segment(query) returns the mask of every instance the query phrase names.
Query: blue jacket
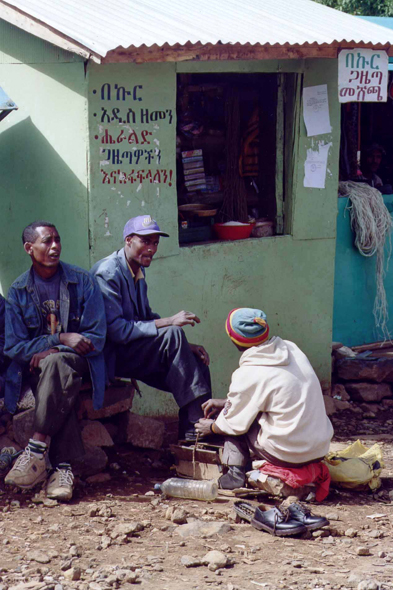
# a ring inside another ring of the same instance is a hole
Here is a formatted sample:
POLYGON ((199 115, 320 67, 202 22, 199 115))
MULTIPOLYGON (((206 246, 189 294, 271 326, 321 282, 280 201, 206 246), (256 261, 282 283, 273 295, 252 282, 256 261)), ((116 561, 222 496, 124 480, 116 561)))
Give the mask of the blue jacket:
MULTIPOLYGON (((113 253, 95 264, 90 272, 96 277, 104 298, 107 326, 107 340, 105 350, 105 355, 109 379, 113 380, 115 373, 116 346, 130 342, 140 338, 156 336, 158 332, 154 320, 161 317, 157 314, 153 313, 150 307, 147 295, 147 285, 145 279, 139 279, 135 286, 134 281, 128 266, 123 248, 113 253)), ((144 277, 146 272, 142 269, 144 277)))
MULTIPOLYGON (((6 373, 5 400, 7 408, 11 413, 15 412, 21 389, 23 368, 27 366, 34 354, 46 351, 52 347, 65 352, 76 352, 71 348, 60 344, 59 334, 49 335, 43 334, 43 322, 38 293, 34 284, 32 268, 19 277, 10 288, 6 305, 5 336, 5 354, 13 360, 6 373)), ((105 365, 103 351, 106 334, 105 310, 100 290, 94 278, 86 271, 76 266, 61 262, 60 303, 60 319, 64 332, 74 332, 82 334, 91 340, 95 349, 86 355, 88 361, 93 388, 94 409, 99 409, 103 403, 105 388, 105 365)))
POLYGON ((5 301, 4 297, 0 294, 0 397, 3 397, 4 393, 4 377, 3 375, 9 363, 4 354, 5 334, 5 301))

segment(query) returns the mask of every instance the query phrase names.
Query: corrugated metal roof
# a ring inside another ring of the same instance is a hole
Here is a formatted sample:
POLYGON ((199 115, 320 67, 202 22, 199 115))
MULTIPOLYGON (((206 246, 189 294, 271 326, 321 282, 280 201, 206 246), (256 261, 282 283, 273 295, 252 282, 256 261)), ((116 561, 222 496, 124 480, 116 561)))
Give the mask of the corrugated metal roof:
POLYGON ((378 44, 393 44, 393 31, 327 7, 310 0, 193 0, 188 2, 178 0, 4 0, 7 5, 15 7, 102 56, 114 48, 147 45, 199 43, 283 44, 302 45, 306 43, 329 44, 342 41, 378 44))

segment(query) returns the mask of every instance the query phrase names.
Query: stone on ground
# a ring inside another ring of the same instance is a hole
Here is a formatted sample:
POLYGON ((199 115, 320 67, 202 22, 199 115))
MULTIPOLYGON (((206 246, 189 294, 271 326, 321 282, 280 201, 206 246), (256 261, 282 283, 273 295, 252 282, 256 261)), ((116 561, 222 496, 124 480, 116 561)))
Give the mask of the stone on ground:
POLYGON ((126 412, 119 416, 119 423, 118 421, 119 431, 116 443, 117 442, 128 442, 137 447, 155 449, 160 449, 163 443, 165 431, 165 427, 163 423, 152 418, 135 414, 130 412, 126 412))
POLYGON ((333 397, 327 395, 323 395, 323 398, 327 415, 329 416, 333 414, 337 411, 333 397))
MULTIPOLYGON (((347 358, 336 359, 336 371, 339 378, 346 381, 371 381, 379 383, 384 382, 393 383, 393 359, 386 359, 382 358, 378 359, 371 359, 367 360, 357 358, 353 359, 347 358)), ((349 394, 350 393, 346 384, 345 386, 349 394)))
POLYGON ((185 555, 181 557, 181 564, 188 568, 201 566, 203 564, 202 563, 201 559, 187 555, 185 555))
POLYGON ((227 523, 218 521, 208 522, 197 520, 196 521, 186 524, 180 526, 176 528, 175 532, 184 538, 192 536, 199 536, 203 535, 207 537, 210 537, 216 534, 222 535, 228 533, 232 527, 227 523))
POLYGON ((370 579, 366 579, 368 580, 363 580, 358 584, 357 589, 360 590, 379 590, 380 586, 378 582, 374 580, 370 579))
POLYGON ((84 478, 94 475, 101 472, 106 468, 108 461, 108 457, 101 447, 93 447, 85 444, 85 454, 81 457, 73 461, 73 470, 74 474, 84 478))
POLYGON ((210 550, 202 559, 202 563, 208 566, 211 571, 215 571, 218 569, 226 567, 229 563, 228 558, 225 554, 220 551, 216 550, 210 550))
POLYGON ((101 447, 108 447, 113 446, 114 443, 105 426, 98 421, 88 421, 83 425, 82 432, 82 440, 85 445, 101 447))
POLYGON ((34 425, 35 409, 32 408, 15 415, 13 419, 13 435, 16 441, 22 448, 27 446, 30 439, 34 432, 34 425))
POLYGON ((93 420, 107 418, 126 411, 130 410, 132 406, 135 391, 133 385, 126 385, 123 387, 118 387, 112 386, 107 389, 105 393, 105 397, 103 407, 99 410, 94 410, 91 393, 86 392, 82 392, 81 397, 81 401, 78 413, 78 419, 86 418, 93 420))
POLYGON ((354 401, 373 402, 380 402, 384 398, 392 396, 392 391, 390 385, 387 383, 365 383, 347 382, 346 385, 346 389, 354 401))
POLYGON ((187 523, 187 512, 182 508, 176 508, 173 512, 171 516, 171 521, 176 524, 182 525, 187 523))

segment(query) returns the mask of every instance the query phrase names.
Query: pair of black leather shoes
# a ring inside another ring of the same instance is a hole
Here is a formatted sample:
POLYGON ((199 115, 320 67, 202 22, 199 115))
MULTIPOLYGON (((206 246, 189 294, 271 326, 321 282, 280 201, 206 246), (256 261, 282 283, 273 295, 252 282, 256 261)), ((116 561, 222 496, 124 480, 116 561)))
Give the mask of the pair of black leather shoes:
POLYGON ((252 526, 258 530, 262 530, 276 536, 287 536, 296 535, 304 533, 308 530, 315 530, 329 524, 329 521, 323 517, 311 514, 311 511, 298 503, 291 504, 286 511, 282 511, 276 507, 269 510, 264 510, 259 507, 255 509, 248 502, 235 502, 235 510, 240 517, 250 522, 252 526))
POLYGON ((312 531, 316 530, 325 526, 329 525, 329 521, 325 517, 312 514, 311 510, 299 503, 293 503, 288 507, 288 511, 292 519, 296 520, 300 522, 305 526, 307 530, 312 531))

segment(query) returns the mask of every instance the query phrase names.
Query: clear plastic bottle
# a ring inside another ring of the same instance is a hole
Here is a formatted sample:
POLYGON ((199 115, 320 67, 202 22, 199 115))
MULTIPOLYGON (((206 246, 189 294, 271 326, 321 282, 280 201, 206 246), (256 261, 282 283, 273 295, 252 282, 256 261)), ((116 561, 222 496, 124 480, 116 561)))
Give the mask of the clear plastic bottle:
POLYGON ((168 496, 207 501, 213 500, 217 497, 218 491, 218 486, 215 481, 205 480, 191 480, 176 478, 170 478, 158 487, 163 493, 168 496))

